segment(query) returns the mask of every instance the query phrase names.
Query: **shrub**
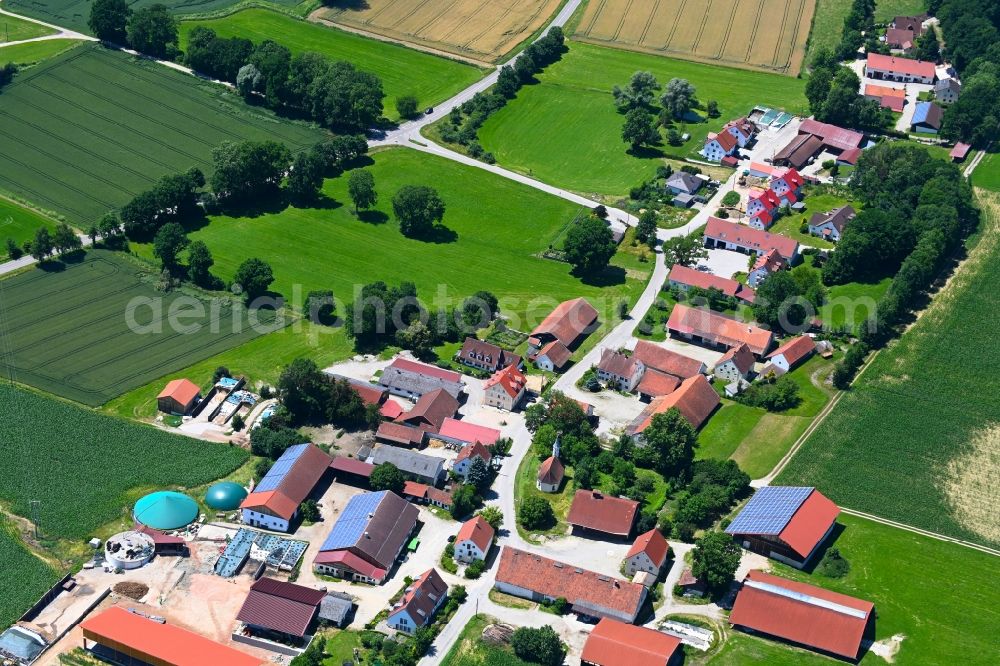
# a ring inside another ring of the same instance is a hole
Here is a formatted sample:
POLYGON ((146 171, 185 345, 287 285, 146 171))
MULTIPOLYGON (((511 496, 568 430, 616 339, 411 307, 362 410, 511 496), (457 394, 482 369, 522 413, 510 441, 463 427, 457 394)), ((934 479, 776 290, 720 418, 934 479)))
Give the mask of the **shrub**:
POLYGON ((722 204, 728 207, 732 207, 736 205, 740 202, 740 195, 734 191, 730 191, 725 194, 722 199, 722 204))
POLYGON ((843 578, 850 570, 850 563, 842 556, 837 548, 830 548, 826 552, 817 567, 816 572, 824 576, 831 578, 843 578))
POLYGON ((511 637, 511 645, 516 656, 523 660, 548 666, 559 666, 563 661, 565 651, 557 633, 549 625, 538 629, 527 627, 520 627, 516 629, 511 637))
POLYGON ((522 526, 528 529, 547 529, 555 524, 555 516, 550 503, 546 500, 540 497, 534 496, 529 496, 522 501, 518 518, 522 526))
POLYGON ((398 113, 401 117, 406 119, 413 118, 417 113, 418 101, 416 97, 412 95, 405 95, 396 99, 395 105, 398 113))
POLYGON ((464 573, 465 578, 472 579, 478 579, 486 569, 485 561, 477 559, 468 565, 464 573))

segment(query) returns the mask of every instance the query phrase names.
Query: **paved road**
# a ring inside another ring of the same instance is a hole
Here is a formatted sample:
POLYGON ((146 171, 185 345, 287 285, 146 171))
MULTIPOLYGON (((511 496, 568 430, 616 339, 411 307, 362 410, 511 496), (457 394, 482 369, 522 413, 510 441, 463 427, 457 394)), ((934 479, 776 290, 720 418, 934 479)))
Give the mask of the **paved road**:
POLYGON ((56 34, 33 38, 31 39, 0 43, 0 48, 13 45, 37 41, 41 41, 55 39, 71 39, 91 41, 97 41, 95 37, 90 36, 33 18, 19 14, 13 13, 0 8, 0 15, 5 15, 29 22, 44 26, 53 30, 57 31, 56 34))

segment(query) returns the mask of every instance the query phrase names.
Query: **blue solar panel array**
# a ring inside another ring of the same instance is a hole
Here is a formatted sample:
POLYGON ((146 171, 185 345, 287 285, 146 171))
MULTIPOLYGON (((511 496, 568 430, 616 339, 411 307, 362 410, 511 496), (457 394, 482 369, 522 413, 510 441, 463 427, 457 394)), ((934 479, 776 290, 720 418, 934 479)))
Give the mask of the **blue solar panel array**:
POLYGON ((768 486, 759 489, 740 513, 726 529, 727 534, 750 534, 773 535, 779 534, 812 491, 813 487, 796 487, 768 486))
POLYGON ((320 549, 322 551, 343 549, 355 545, 364 532, 369 522, 369 514, 373 513, 389 491, 379 491, 354 496, 345 507, 320 549))
POLYGON ((254 492, 261 492, 272 491, 278 488, 284 478, 292 468, 294 464, 306 449, 309 444, 298 444, 288 448, 274 464, 258 485, 254 488, 254 492))

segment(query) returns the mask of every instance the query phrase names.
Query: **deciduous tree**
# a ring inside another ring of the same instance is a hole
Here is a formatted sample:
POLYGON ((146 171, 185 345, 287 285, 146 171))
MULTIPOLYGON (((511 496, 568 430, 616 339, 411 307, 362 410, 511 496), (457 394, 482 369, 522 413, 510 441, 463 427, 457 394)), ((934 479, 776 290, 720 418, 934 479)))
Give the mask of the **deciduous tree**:
POLYGON ((351 171, 348 180, 348 193, 354 205, 356 215, 359 209, 367 209, 377 203, 377 192, 375 188, 375 182, 373 174, 369 171, 364 169, 356 169, 351 171))
POLYGON ((241 263, 233 277, 234 284, 239 285, 245 295, 247 302, 265 294, 268 288, 274 279, 272 269, 268 263, 258 258, 250 258, 241 263))
POLYGON ((409 237, 418 237, 428 235, 433 229, 435 224, 440 224, 445 213, 445 204, 435 189, 427 186, 418 186, 408 185, 401 188, 393 198, 392 204, 394 213, 400 224, 401 233, 409 237))
POLYGON ((589 216, 571 226, 567 233, 564 246, 566 257, 575 270, 581 273, 596 273, 606 268, 616 249, 611 230, 605 222, 593 216, 589 216))
POLYGON ((178 255, 188 245, 189 241, 183 227, 179 224, 171 222, 165 225, 159 229, 154 238, 153 247, 153 255, 160 259, 163 268, 172 269, 176 267, 178 255))
POLYGON ((178 24, 165 5, 158 3, 136 10, 129 16, 126 27, 126 34, 130 46, 141 53, 158 58, 167 58, 171 59, 177 55, 178 24))
POLYGON ((731 536, 723 532, 711 531, 698 540, 692 555, 692 574, 715 594, 723 593, 732 582, 740 561, 741 552, 731 536))
POLYGON ((126 41, 126 28, 131 12, 129 5, 125 0, 95 0, 92 5, 88 21, 88 25, 98 39, 124 45, 126 41))

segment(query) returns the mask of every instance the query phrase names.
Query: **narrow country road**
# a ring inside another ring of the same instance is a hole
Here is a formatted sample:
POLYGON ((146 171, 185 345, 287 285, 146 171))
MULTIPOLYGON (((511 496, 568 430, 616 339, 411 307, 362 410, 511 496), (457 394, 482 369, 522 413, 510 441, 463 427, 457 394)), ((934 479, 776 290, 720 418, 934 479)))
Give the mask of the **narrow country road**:
POLYGON ((8 11, 0 7, 0 15, 5 15, 32 23, 38 24, 56 31, 56 34, 44 36, 23 40, 0 43, 0 48, 26 43, 56 39, 68 39, 92 41, 97 41, 96 38, 76 31, 71 30, 30 17, 8 11))

